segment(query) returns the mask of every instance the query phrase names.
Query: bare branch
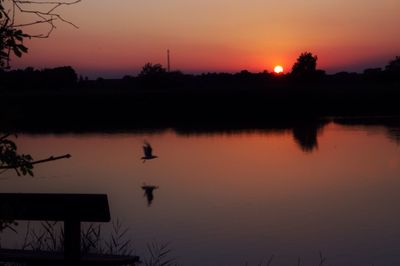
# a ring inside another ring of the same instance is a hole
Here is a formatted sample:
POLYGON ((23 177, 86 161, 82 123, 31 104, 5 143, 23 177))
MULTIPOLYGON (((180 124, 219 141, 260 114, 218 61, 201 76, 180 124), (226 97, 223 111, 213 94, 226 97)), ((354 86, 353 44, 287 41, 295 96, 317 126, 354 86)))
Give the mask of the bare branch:
MULTIPOLYGON (((59 2, 56 6, 52 7, 49 11, 45 12, 46 11, 26 9, 19 5, 19 1, 14 1, 14 4, 18 9, 21 13, 26 13, 36 15, 40 18, 42 19, 40 23, 47 21, 54 27, 54 26, 51 22, 55 20, 53 17, 57 18, 63 22, 71 25, 76 28, 80 28, 78 26, 71 22, 63 18, 60 14, 56 13, 53 13, 54 10, 63 5, 68 4, 68 5, 73 3, 67 3, 59 2), (48 17, 52 18, 50 19, 46 18, 48 17)), ((38 24, 38 22, 34 23, 30 25, 38 24)))
POLYGON ((55 21, 57 20, 70 25, 75 28, 79 28, 79 27, 56 12, 61 6, 67 6, 76 4, 82 1, 81 0, 67 1, 40 1, 18 0, 10 0, 12 3, 12 9, 11 26, 14 28, 29 27, 39 25, 47 24, 49 28, 46 33, 36 34, 29 34, 28 32, 29 37, 38 38, 48 38, 52 32, 56 28, 55 21), (30 14, 37 17, 38 19, 30 22, 18 24, 14 23, 15 17, 17 16, 16 9, 20 13, 30 14), (47 6, 50 5, 50 7, 47 11, 43 6, 47 6))
POLYGON ((51 161, 53 161, 68 158, 72 157, 71 156, 70 154, 66 154, 61 156, 55 156, 57 157, 52 156, 46 159, 37 160, 37 161, 23 163, 16 165, 12 165, 0 166, 0 169, 14 169, 23 166, 27 165, 31 165, 43 163, 51 161))
POLYGON ((72 5, 82 1, 83 0, 78 0, 70 2, 51 1, 43 2, 45 1, 28 1, 14 0, 14 2, 17 2, 23 4, 41 4, 50 5, 54 4, 61 5, 72 5))
POLYGON ((15 27, 24 27, 40 24, 45 23, 49 23, 53 20, 55 19, 48 19, 46 20, 40 20, 28 23, 22 24, 16 24, 15 27))

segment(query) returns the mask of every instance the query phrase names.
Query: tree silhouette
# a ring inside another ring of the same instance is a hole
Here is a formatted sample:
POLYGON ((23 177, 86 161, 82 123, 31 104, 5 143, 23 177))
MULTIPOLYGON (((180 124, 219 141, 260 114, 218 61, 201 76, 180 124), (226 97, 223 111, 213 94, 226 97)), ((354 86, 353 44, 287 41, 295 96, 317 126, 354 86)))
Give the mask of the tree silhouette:
POLYGON ((293 65, 291 74, 296 77, 306 77, 314 75, 316 72, 317 61, 318 57, 309 52, 303 52, 298 58, 295 64, 293 65))
POLYGON ((146 63, 143 67, 140 73, 139 72, 139 77, 158 77, 162 76, 166 73, 166 69, 161 66, 163 65, 159 64, 146 63))
POLYGON ((9 61, 11 50, 16 56, 20 57, 22 54, 27 52, 27 48, 22 43, 24 38, 29 36, 16 27, 14 27, 14 23, 12 18, 11 18, 3 5, 4 0, 0 0, 0 69, 2 69, 9 66, 9 61))
MULTIPOLYGON (((79 2, 82 0, 49 1, 24 0, 0 0, 0 71, 10 67, 10 58, 12 53, 18 57, 21 57, 23 53, 27 53, 28 49, 23 43, 24 39, 29 38, 48 38, 56 26, 55 24, 57 20, 70 24, 76 27, 73 23, 66 20, 57 12, 58 8, 65 5, 71 5, 79 2), (49 28, 40 34, 33 34, 25 33, 22 29, 39 25, 45 25, 49 28), (25 14, 31 21, 20 23, 20 25, 17 21, 20 14, 25 14)), ((28 154, 19 154, 17 151, 17 145, 9 138, 10 134, 0 135, 0 174, 9 169, 14 169, 18 175, 29 175, 33 176, 33 165, 36 164, 70 157, 70 154, 54 157, 52 156, 46 159, 34 161, 32 157, 28 154)), ((61 68, 63 74, 67 69, 69 77, 74 75, 69 68, 61 68)))
POLYGON ((396 56, 393 60, 391 60, 385 68, 386 71, 399 74, 400 72, 400 56, 396 56))

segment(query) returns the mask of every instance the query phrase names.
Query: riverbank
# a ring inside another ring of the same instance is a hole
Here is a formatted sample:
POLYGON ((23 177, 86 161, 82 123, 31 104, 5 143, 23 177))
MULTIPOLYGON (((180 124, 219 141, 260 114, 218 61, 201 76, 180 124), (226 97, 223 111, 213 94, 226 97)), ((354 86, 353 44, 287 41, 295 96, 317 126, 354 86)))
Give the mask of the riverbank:
POLYGON ((66 131, 71 130, 96 131, 177 128, 197 129, 230 128, 237 129, 275 127, 283 127, 300 120, 314 120, 323 117, 351 117, 398 116, 400 112, 398 101, 400 97, 400 89, 396 84, 386 85, 373 84, 364 87, 352 86, 314 85, 305 86, 279 86, 267 88, 237 88, 229 90, 225 88, 191 89, 154 89, 117 87, 113 88, 109 87, 29 90, 1 90, 0 120, 3 131, 40 130, 66 131))

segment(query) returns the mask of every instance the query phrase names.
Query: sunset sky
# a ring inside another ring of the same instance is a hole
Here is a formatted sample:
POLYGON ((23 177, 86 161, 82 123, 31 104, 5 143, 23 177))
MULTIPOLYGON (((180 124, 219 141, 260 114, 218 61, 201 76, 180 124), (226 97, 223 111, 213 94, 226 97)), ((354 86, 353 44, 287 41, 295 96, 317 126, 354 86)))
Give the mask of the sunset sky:
POLYGON ((368 67, 384 67, 389 60, 400 54, 400 0, 394 0, 323 0, 205 0, 199 1, 177 0, 84 0, 76 5, 63 7, 60 12, 64 17, 79 26, 79 30, 67 24, 59 23, 57 29, 49 39, 35 39, 26 41, 30 53, 19 59, 14 59, 12 63, 15 68, 30 66, 38 68, 72 65, 79 74, 91 77, 121 77, 126 74, 135 75, 146 62, 166 64, 166 50, 171 49, 171 69, 189 73, 196 73, 214 71, 236 72, 245 69, 256 72, 265 70, 272 71, 275 65, 282 65, 285 72, 290 70, 295 60, 301 52, 308 51, 318 55, 318 68, 326 70, 330 73, 341 71, 360 71, 368 67))

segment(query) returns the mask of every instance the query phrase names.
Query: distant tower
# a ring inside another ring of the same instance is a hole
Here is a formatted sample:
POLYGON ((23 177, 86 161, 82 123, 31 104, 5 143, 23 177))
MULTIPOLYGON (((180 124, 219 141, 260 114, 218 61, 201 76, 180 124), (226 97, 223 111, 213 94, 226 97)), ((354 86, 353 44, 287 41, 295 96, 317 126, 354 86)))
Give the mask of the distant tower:
POLYGON ((168 48, 167 53, 167 71, 170 72, 170 51, 168 48))

